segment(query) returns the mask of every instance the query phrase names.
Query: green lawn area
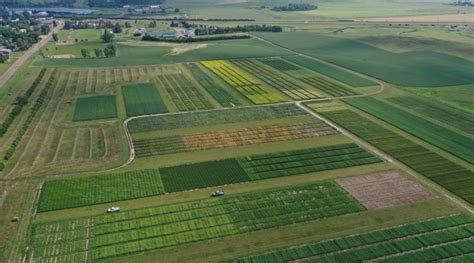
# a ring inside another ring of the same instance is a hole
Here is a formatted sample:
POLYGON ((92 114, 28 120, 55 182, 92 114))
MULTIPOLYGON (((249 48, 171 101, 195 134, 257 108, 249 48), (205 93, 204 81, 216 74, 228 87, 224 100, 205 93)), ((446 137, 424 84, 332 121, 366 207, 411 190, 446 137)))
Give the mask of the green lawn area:
POLYGON ((132 116, 167 112, 168 111, 159 93, 154 84, 148 83, 138 84, 127 85, 122 87, 122 91, 125 103, 127 115, 132 116))
POLYGON ((74 112, 73 121, 83 121, 103 119, 113 118, 117 118, 116 100, 116 96, 112 95, 107 95, 105 96, 97 96, 81 98, 77 99, 74 112))
POLYGON ((81 48, 88 48, 93 54, 93 49, 97 47, 104 47, 104 44, 90 43, 77 45, 63 46, 59 47, 58 50, 53 50, 54 54, 72 54, 76 56, 76 59, 38 59, 35 64, 39 66, 58 67, 90 67, 113 66, 138 65, 189 62, 208 60, 238 58, 259 57, 288 55, 288 52, 257 39, 246 39, 244 40, 237 40, 219 41, 207 43, 193 44, 177 44, 172 46, 183 49, 189 46, 190 50, 177 54, 172 53, 173 47, 160 45, 153 43, 137 43, 137 45, 122 44, 118 43, 118 55, 112 58, 94 59, 82 59, 80 52, 81 48))
POLYGON ((359 72, 378 78, 391 83, 403 86, 416 86, 427 87, 450 86, 468 84, 474 83, 474 74, 472 74, 472 70, 474 62, 450 55, 428 51, 416 51, 401 53, 394 53, 381 49, 356 41, 348 39, 332 37, 323 34, 303 32, 286 32, 278 34, 262 33, 258 35, 274 43, 311 56, 317 57, 353 70, 359 72))

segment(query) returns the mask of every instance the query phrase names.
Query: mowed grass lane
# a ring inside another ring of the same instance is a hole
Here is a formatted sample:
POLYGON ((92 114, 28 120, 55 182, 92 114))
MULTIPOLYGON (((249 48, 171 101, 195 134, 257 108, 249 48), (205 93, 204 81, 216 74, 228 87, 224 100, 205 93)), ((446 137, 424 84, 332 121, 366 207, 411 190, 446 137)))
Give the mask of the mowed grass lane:
POLYGON ((141 84, 135 84, 122 86, 122 92, 126 108, 127 116, 134 116, 151 114, 162 113, 168 112, 168 111, 159 93, 154 84, 148 83, 141 84))

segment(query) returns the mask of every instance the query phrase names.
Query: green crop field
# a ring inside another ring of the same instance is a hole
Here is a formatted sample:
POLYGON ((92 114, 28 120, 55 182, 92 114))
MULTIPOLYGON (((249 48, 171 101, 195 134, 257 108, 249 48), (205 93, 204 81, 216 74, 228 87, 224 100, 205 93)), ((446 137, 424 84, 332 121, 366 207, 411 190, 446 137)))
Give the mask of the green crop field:
POLYGON ((472 204, 474 203, 474 172, 463 167, 430 150, 411 141, 394 132, 387 129, 378 124, 347 109, 339 109, 326 111, 323 106, 321 109, 317 104, 308 104, 321 114, 378 148, 387 153, 414 170, 440 185, 472 204))
POLYGON ((365 210, 363 206, 353 199, 333 181, 231 195, 216 199, 206 199, 129 211, 109 216, 100 216, 35 225, 32 232, 31 243, 33 247, 33 257, 52 260, 71 261, 89 259, 94 261, 111 257, 136 253, 156 249, 175 246, 253 231, 353 213, 365 210), (89 249, 85 250, 85 243, 89 249))
POLYGON ((301 56, 286 56, 285 59, 301 66, 315 71, 340 81, 350 86, 359 87, 375 85, 375 83, 367 79, 336 68, 318 61, 301 56))
POLYGON ((423 99, 415 97, 407 96, 402 96, 398 97, 394 97, 388 98, 389 101, 401 106, 401 107, 409 109, 428 117, 446 124, 471 134, 474 134, 474 117, 470 114, 464 112, 438 103, 423 99))
POLYGON ((401 226, 336 239, 327 241, 274 251, 264 254, 234 260, 235 263, 286 262, 292 261, 309 262, 346 262, 374 260, 380 262, 411 262, 438 261, 453 258, 455 262, 470 262, 474 251, 474 219, 466 215, 455 215, 401 226))
POLYGON ((249 179, 245 171, 241 167, 237 161, 233 159, 229 159, 230 160, 214 161, 194 164, 172 167, 168 167, 160 169, 161 176, 166 192, 175 192, 200 188, 230 184, 248 181, 249 179))
MULTIPOLYGON (((245 40, 238 40, 216 41, 206 45, 202 48, 192 49, 177 55, 172 54, 173 47, 158 45, 143 45, 118 44, 118 56, 110 58, 98 59, 82 59, 80 55, 80 48, 72 46, 67 46, 77 54, 77 58, 73 59, 40 59, 35 62, 36 65, 50 67, 97 67, 112 66, 135 65, 143 65, 173 63, 186 62, 193 62, 205 60, 258 57, 286 55, 291 53, 282 49, 273 46, 257 39, 247 39, 245 40), (227 52, 230 50, 234 52, 227 52)), ((96 44, 91 43, 85 48, 97 48, 96 44)), ((63 53, 68 54, 73 51, 68 50, 63 53)), ((103 48, 103 44, 99 46, 103 48)))
POLYGON ((144 84, 136 84, 123 86, 122 89, 123 96, 125 103, 128 117, 129 116, 144 115, 148 114, 161 113, 168 111, 158 91, 154 85, 150 83, 144 84))
POLYGON ((471 163, 474 163, 474 143, 473 139, 443 127, 398 108, 390 105, 379 100, 367 97, 368 98, 361 98, 345 100, 345 102, 400 128, 422 139, 455 155, 471 163))
POLYGON ((375 77, 394 84, 405 86, 450 86, 474 83, 474 77, 472 73, 473 62, 457 57, 440 53, 425 51, 417 51, 402 53, 394 53, 377 48, 363 43, 348 39, 327 36, 322 34, 302 32, 290 33, 275 34, 261 33, 259 35, 267 40, 277 44, 305 54, 323 59, 344 67, 375 77), (432 74, 435 72, 443 72, 443 74, 432 74))
POLYGON ((72 179, 47 181, 43 186, 41 196, 38 207, 38 212, 43 212, 47 211, 89 205, 110 202, 120 200, 137 198, 160 194, 164 193, 164 189, 160 179, 159 171, 155 170, 145 170, 120 174, 110 174, 98 176, 83 177, 72 179))
POLYGON ((158 77, 159 81, 159 87, 165 90, 170 96, 173 102, 176 106, 179 111, 187 111, 208 109, 213 108, 212 104, 210 102, 206 97, 187 77, 182 74, 163 74, 158 77))
POLYGON ((357 93, 351 90, 347 87, 327 78, 323 77, 308 69, 299 67, 284 60, 280 58, 267 58, 259 60, 268 65, 285 73, 290 76, 299 80, 305 83, 310 86, 322 91, 329 95, 334 97, 356 95, 357 93))
POLYGON ((80 98, 77 99, 74 111, 73 121, 84 121, 104 119, 115 118, 117 117, 116 96, 110 95, 105 96, 99 96, 80 98))

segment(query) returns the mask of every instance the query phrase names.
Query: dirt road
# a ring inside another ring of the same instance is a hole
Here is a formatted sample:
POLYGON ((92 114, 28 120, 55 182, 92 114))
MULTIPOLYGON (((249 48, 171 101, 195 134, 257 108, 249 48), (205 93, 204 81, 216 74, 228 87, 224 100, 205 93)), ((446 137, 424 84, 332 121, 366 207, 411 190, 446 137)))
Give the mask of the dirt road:
POLYGON ((29 49, 19 58, 5 71, 3 75, 0 76, 0 87, 1 89, 4 85, 16 72, 31 56, 33 54, 43 47, 46 43, 47 44, 53 33, 57 33, 63 26, 63 22, 61 22, 54 28, 52 29, 48 35, 43 36, 41 40, 29 49))

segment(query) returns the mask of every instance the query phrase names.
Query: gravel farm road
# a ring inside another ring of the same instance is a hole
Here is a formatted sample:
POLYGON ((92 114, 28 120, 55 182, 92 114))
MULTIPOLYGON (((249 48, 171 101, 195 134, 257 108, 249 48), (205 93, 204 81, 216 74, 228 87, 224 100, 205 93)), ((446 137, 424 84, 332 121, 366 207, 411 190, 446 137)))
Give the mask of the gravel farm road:
POLYGON ((39 42, 35 44, 29 49, 9 67, 0 77, 0 88, 4 86, 4 85, 16 72, 31 56, 33 54, 43 47, 46 43, 47 44, 53 33, 57 33, 63 26, 64 25, 62 21, 60 21, 58 25, 49 32, 50 33, 42 37, 42 38, 39 42))

